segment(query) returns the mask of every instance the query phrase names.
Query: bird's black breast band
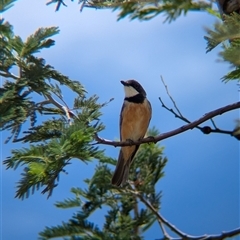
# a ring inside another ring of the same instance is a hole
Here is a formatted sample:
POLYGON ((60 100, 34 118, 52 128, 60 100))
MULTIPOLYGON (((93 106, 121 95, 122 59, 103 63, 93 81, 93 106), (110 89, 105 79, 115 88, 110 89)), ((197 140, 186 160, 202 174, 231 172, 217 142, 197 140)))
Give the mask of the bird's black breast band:
POLYGON ((125 100, 130 102, 137 103, 143 103, 145 98, 142 94, 138 94, 132 97, 129 97, 125 98, 125 100))

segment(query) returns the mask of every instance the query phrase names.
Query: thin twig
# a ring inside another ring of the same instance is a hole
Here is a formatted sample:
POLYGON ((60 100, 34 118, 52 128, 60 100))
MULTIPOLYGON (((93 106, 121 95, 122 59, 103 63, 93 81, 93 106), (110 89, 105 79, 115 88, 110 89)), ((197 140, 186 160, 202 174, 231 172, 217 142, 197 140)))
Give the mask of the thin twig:
POLYGON ((233 230, 223 232, 219 234, 212 234, 214 235, 209 234, 205 234, 197 236, 190 235, 181 231, 175 226, 171 223, 166 220, 158 211, 158 210, 154 208, 150 202, 145 199, 141 192, 140 192, 133 188, 133 186, 129 184, 127 188, 121 189, 123 188, 117 188, 117 192, 118 190, 121 194, 125 194, 127 195, 131 194, 137 197, 147 208, 151 210, 156 217, 159 223, 165 238, 163 239, 178 240, 222 240, 226 238, 232 237, 240 234, 240 227, 233 230), (179 237, 171 237, 166 231, 164 227, 164 225, 166 226, 179 237))
MULTIPOLYGON (((216 133, 220 133, 225 134, 232 135, 232 131, 219 129, 214 122, 212 118, 210 119, 214 127, 214 129, 210 128, 212 127, 206 126, 202 127, 198 126, 194 127, 200 130, 205 134, 216 133)), ((160 97, 159 98, 160 102, 162 103, 162 107, 166 109, 172 113, 175 117, 180 119, 188 123, 192 123, 189 120, 182 115, 180 115, 174 111, 174 110, 167 107, 164 103, 160 97)))
MULTIPOLYGON (((176 113, 173 109, 168 108, 164 103, 160 97, 159 98, 159 99, 161 103, 163 108, 167 109, 169 111, 174 114, 175 117, 180 119, 188 123, 191 123, 191 121, 186 118, 180 113, 180 115, 176 113)), ((201 130, 201 127, 197 126, 194 128, 197 128, 201 130)), ((178 109, 177 111, 179 111, 178 109)))
POLYGON ((181 231, 171 224, 165 219, 161 216, 159 212, 151 205, 152 204, 148 202, 141 194, 137 193, 138 198, 154 213, 160 222, 164 224, 168 227, 175 233, 179 236, 183 238, 187 237, 186 236, 186 234, 181 231))
POLYGON ((112 141, 102 138, 97 135, 95 135, 96 144, 102 144, 114 146, 116 147, 123 146, 139 145, 145 143, 149 143, 151 142, 156 143, 161 140, 166 139, 191 129, 195 128, 202 123, 218 115, 240 108, 240 101, 217 109, 206 114, 202 117, 188 124, 182 126, 176 129, 159 135, 155 137, 149 137, 136 141, 131 142, 129 141, 122 142, 116 141, 112 141))
POLYGON ((19 76, 13 74, 13 73, 8 72, 6 73, 0 72, 0 75, 4 77, 16 79, 19 79, 21 77, 17 77, 19 76))
POLYGON ((64 106, 57 101, 49 94, 45 94, 46 98, 54 105, 58 108, 62 110, 64 106))
POLYGON ((65 112, 65 116, 66 115, 68 120, 70 120, 70 114, 72 118, 72 116, 73 116, 77 118, 77 116, 74 112, 70 111, 68 107, 64 106, 58 102, 49 94, 45 94, 48 100, 54 105, 61 110, 65 112))
MULTIPOLYGON (((162 103, 162 107, 169 111, 170 112, 175 115, 175 117, 180 119, 188 123, 192 122, 190 121, 185 117, 183 115, 177 106, 176 102, 175 101, 171 95, 168 89, 168 87, 165 83, 162 76, 161 75, 161 80, 165 88, 166 92, 168 96, 172 102, 176 111, 167 107, 164 103, 162 99, 159 97, 160 102, 162 103)), ((214 129, 210 128, 212 127, 206 126, 202 127, 198 126, 194 127, 200 130, 205 134, 216 133, 220 133, 225 134, 232 135, 232 131, 224 130, 218 128, 214 122, 213 119, 210 119, 214 127, 214 129)))
POLYGON ((82 12, 84 7, 85 7, 85 5, 87 1, 86 0, 82 0, 82 3, 80 8, 80 12, 82 12))
POLYGON ((173 104, 179 115, 183 118, 184 118, 182 114, 176 104, 176 103, 170 94, 168 90, 168 88, 164 81, 163 77, 161 75, 161 80, 165 88, 166 92, 173 104))
POLYGON ((159 224, 165 238, 166 239, 172 239, 172 238, 167 232, 164 225, 161 220, 157 218, 159 224))
MULTIPOLYGON (((180 230, 175 226, 166 220, 144 197, 139 193, 135 193, 138 197, 156 216, 159 222, 161 222, 161 225, 165 224, 166 226, 179 236, 182 237, 179 239, 200 240, 220 240, 238 235, 240 234, 240 228, 237 228, 233 230, 226 232, 222 232, 221 234, 215 235, 210 235, 212 234, 206 235, 206 234, 199 236, 195 236, 189 235, 185 233, 180 230)), ((164 236, 168 238, 169 239, 175 239, 177 238, 172 238, 167 234, 165 230, 163 232, 164 236)))

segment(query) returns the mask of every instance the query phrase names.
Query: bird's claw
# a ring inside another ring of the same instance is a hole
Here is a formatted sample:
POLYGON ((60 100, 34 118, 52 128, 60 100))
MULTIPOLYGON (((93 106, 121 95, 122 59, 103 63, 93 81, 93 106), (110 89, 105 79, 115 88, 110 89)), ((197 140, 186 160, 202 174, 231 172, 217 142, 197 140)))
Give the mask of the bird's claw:
POLYGON ((157 142, 154 136, 148 136, 147 139, 149 139, 151 142, 148 143, 154 142, 155 144, 157 142))
POLYGON ((126 143, 127 142, 132 145, 134 144, 134 141, 131 139, 126 139, 126 143))

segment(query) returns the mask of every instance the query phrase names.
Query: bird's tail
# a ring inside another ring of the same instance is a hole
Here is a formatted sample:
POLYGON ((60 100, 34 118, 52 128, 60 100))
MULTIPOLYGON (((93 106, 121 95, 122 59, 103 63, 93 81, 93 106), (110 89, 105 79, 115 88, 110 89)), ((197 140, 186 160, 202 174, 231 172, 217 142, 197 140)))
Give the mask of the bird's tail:
POLYGON ((112 184, 118 186, 123 186, 126 182, 128 179, 130 165, 131 161, 124 161, 122 150, 120 150, 119 156, 116 168, 114 174, 112 178, 112 184))

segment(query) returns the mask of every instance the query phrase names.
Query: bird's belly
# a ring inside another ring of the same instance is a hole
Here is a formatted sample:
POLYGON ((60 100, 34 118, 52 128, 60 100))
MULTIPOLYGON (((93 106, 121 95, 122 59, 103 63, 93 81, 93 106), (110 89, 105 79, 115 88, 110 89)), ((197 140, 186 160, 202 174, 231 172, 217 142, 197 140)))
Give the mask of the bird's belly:
POLYGON ((122 141, 126 141, 128 139, 135 141, 140 140, 138 139, 143 138, 146 133, 151 116, 151 110, 149 106, 147 101, 145 101, 141 104, 131 103, 126 104, 123 111, 122 115, 123 117, 122 122, 121 133, 121 137, 122 141))

